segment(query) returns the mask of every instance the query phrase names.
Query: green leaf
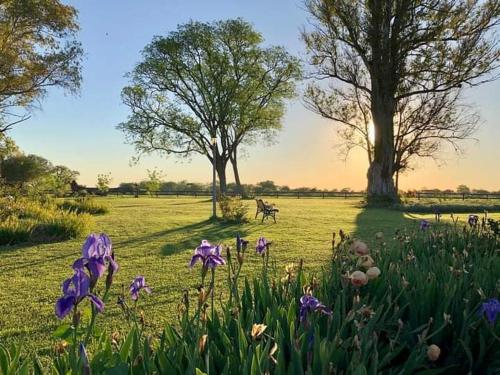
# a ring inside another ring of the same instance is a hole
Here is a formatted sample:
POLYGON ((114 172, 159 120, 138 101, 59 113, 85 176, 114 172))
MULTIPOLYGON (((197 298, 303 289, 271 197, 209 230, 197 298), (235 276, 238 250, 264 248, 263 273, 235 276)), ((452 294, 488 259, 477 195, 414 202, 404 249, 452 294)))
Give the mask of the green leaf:
POLYGON ((120 356, 121 360, 125 362, 126 361, 132 345, 135 333, 135 329, 133 328, 128 334, 126 339, 122 345, 120 349, 120 356))
POLYGON ((71 325, 69 324, 63 324, 56 328, 52 335, 55 339, 56 338, 64 339, 70 336, 73 331, 73 329, 71 325))

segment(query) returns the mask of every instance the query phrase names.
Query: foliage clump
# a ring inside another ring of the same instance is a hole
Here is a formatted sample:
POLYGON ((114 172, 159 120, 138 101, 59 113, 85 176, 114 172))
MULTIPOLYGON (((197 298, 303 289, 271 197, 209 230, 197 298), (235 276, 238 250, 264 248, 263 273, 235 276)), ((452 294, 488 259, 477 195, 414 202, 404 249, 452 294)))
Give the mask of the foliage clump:
POLYGON ((219 206, 221 210, 223 220, 230 223, 243 223, 248 221, 247 212, 248 214, 248 206, 238 197, 231 197, 223 195, 218 199, 219 206))
POLYGON ((109 212, 109 207, 105 204, 101 202, 98 202, 94 199, 84 196, 79 198, 73 199, 68 199, 58 203, 58 207, 64 210, 78 214, 87 213, 93 215, 98 215, 105 214, 109 212))
POLYGON ((88 231, 91 221, 90 215, 86 213, 79 213, 62 210, 51 200, 44 201, 25 198, 16 198, 12 196, 8 196, 4 198, 0 198, 0 246, 28 242, 39 243, 65 240, 81 236, 88 231))

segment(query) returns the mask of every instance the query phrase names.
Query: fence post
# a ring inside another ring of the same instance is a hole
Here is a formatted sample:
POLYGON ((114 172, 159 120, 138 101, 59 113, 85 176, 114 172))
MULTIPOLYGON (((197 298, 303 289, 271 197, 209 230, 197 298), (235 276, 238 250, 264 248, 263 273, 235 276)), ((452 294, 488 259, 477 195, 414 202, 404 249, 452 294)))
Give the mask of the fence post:
POLYGON ((300 197, 300 192, 297 192, 297 199, 301 198, 300 197))
POLYGON ((462 199, 464 202, 465 198, 465 193, 462 193, 462 199))

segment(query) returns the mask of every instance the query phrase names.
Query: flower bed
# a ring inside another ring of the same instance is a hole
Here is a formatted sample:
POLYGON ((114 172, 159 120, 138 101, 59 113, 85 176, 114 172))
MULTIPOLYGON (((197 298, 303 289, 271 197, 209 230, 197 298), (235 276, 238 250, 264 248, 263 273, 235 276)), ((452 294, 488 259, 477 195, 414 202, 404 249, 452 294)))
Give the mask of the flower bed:
MULTIPOLYGON (((435 227, 426 221, 417 232, 399 232, 386 244, 383 233, 377 233, 374 247, 339 232, 332 245, 332 261, 320 277, 306 275, 301 264, 292 264, 280 272, 273 267, 273 243, 265 238, 259 238, 253 251, 247 241, 238 237, 234 246, 213 245, 204 240, 197 248, 188 266, 200 271, 200 286, 195 292, 186 290, 179 303, 177 324, 167 325, 162 333, 155 336, 146 335, 144 328, 149 316, 146 305, 147 293, 155 293, 154 281, 138 276, 131 283, 127 294, 123 291, 118 302, 130 327, 126 335, 99 331, 99 321, 105 317, 108 292, 113 287, 113 277, 118 268, 110 239, 105 235, 92 235, 84 244, 81 257, 73 263, 73 275, 63 283, 61 298, 56 302, 56 315, 64 321, 54 334, 59 340, 51 362, 52 370, 60 374, 75 373, 102 374, 112 369, 118 373, 161 373, 175 374, 196 373, 288 374, 315 373, 434 373, 486 373, 500 369, 499 277, 500 273, 500 240, 489 226, 471 222, 465 229, 442 225, 435 227), (261 257, 262 270, 251 280, 238 278, 249 256, 261 257), (227 275, 227 286, 221 290, 215 289, 215 272, 227 275)), ((9 350, 0 346, 0 364, 41 368, 37 360, 15 358, 20 348, 9 350)))

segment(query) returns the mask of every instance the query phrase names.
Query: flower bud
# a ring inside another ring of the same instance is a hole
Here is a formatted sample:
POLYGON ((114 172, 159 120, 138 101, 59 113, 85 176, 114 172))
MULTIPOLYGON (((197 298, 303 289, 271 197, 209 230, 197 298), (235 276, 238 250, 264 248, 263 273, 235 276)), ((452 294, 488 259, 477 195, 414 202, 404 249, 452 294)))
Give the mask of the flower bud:
POLYGON ((90 374, 90 368, 89 361, 86 349, 83 343, 80 343, 79 348, 79 353, 82 365, 83 374, 90 374))
POLYGON ((351 282, 354 286, 358 287, 366 285, 368 282, 368 278, 366 274, 364 272, 360 271, 356 271, 351 274, 351 282))
POLYGON ((254 340, 259 338, 264 332, 266 330, 267 326, 263 324, 253 324, 251 332, 251 336, 254 340))
POLYGON ((373 258, 369 255, 364 255, 366 256, 361 256, 361 264, 360 264, 363 268, 367 269, 371 268, 374 264, 374 262, 373 258))
POLYGON ((433 344, 431 345, 430 345, 427 351, 427 356, 430 361, 434 361, 433 362, 438 360, 440 356, 441 350, 438 345, 433 344))
POLYGON ((370 267, 366 272, 366 276, 367 276, 369 280, 376 279, 379 275, 380 277, 381 272, 379 268, 377 267, 370 267))
POLYGON ((209 335, 205 334, 201 336, 199 340, 198 345, 200 353, 203 353, 205 351, 206 343, 207 345, 208 336, 209 335))
POLYGON ((203 286, 201 286, 198 288, 199 294, 198 298, 199 304, 200 306, 204 304, 206 302, 209 293, 206 292, 203 286))
POLYGON ((68 346, 68 342, 65 341, 65 340, 61 340, 63 341, 60 341, 56 344, 54 349, 57 354, 64 354, 68 346))
POLYGON ((244 260, 244 253, 242 252, 238 252, 237 255, 237 259, 240 266, 243 264, 244 260))
POLYGON ((118 347, 119 343, 119 340, 120 336, 119 332, 115 331, 111 336, 111 342, 114 346, 118 347))
POLYGON ((352 244, 350 250, 351 248, 351 251, 360 256, 366 255, 370 252, 369 251, 367 244, 361 241, 357 240, 355 240, 352 244))

